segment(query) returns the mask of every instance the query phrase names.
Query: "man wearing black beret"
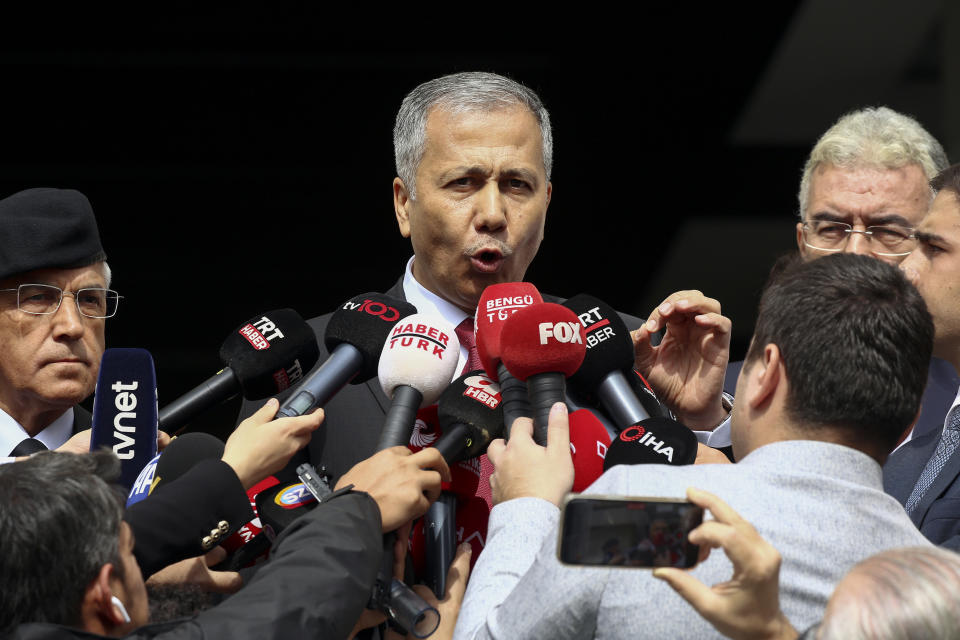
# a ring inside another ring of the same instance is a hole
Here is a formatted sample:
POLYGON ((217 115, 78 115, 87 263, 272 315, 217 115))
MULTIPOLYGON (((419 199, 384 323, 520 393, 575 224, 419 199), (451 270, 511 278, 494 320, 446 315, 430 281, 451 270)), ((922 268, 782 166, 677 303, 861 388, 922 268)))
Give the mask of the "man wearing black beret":
POLYGON ((105 344, 105 319, 115 314, 119 296, 109 288, 110 275, 91 205, 82 193, 70 189, 36 188, 19 192, 0 201, 0 457, 27 455, 45 448, 54 449, 64 444, 74 433, 90 427, 90 414, 76 404, 93 393, 105 344))

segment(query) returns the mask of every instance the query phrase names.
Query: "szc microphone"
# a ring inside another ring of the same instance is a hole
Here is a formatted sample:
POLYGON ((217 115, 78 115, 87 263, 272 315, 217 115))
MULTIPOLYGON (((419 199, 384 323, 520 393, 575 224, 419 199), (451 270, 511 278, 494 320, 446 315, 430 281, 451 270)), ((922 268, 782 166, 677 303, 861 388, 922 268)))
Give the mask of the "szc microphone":
POLYGON ((604 462, 604 472, 619 464, 655 464, 684 465, 693 464, 697 456, 698 444, 696 436, 690 429, 676 421, 663 417, 654 417, 625 428, 609 446, 604 462))
POLYGON ((317 362, 319 351, 313 331, 294 309, 277 309, 253 318, 242 324, 227 337, 220 349, 220 358, 225 366, 222 370, 162 409, 159 415, 159 424, 168 431, 176 431, 203 412, 242 393, 246 399, 255 400, 269 397, 283 391, 299 380, 317 362))
POLYGON ((326 329, 324 339, 325 345, 330 354, 326 361, 314 371, 293 391, 277 413, 277 417, 299 416, 323 406, 348 382, 360 384, 376 376, 381 349, 391 330, 400 319, 415 313, 416 309, 413 305, 399 299, 379 293, 372 292, 356 296, 345 302, 331 317, 326 329))

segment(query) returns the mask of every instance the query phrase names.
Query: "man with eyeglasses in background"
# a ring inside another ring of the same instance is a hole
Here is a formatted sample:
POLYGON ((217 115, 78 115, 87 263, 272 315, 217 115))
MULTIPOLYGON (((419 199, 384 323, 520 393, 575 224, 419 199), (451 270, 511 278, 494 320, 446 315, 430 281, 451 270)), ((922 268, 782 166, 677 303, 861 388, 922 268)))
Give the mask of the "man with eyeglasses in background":
MULTIPOLYGON (((37 188, 25 190, 0 200, 0 456, 15 457, 64 446, 72 436, 91 426, 91 415, 77 404, 94 391, 105 344, 105 321, 116 313, 119 295, 109 289, 110 273, 91 206, 84 194, 70 189, 37 188)), ((66 448, 78 452, 89 449, 89 434, 70 441, 66 448)))

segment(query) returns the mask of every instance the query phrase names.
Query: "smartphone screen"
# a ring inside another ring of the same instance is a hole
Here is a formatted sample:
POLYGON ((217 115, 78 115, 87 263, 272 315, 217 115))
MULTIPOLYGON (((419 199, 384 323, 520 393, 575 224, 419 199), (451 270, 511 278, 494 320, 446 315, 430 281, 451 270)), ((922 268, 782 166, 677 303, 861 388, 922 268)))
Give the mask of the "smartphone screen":
POLYGON ((571 496, 564 504, 558 550, 559 560, 566 564, 631 568, 673 567, 688 568, 697 564, 699 547, 688 542, 688 533, 702 522, 703 509, 683 500, 652 498, 631 498, 608 496, 571 496))

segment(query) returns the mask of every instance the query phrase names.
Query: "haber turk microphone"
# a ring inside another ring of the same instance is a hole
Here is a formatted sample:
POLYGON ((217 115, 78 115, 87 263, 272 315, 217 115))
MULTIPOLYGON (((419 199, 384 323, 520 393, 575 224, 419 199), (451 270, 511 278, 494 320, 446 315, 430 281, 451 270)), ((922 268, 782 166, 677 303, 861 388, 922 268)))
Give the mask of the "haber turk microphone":
POLYGON ((584 358, 585 350, 582 326, 574 313, 562 305, 551 303, 541 303, 528 306, 517 311, 505 322, 501 335, 501 357, 508 370, 517 378, 527 383, 534 424, 534 439, 538 444, 546 445, 548 416, 553 403, 565 401, 565 379, 577 371, 584 358))
POLYGON ((505 321, 517 311, 532 304, 542 303, 542 298, 538 290, 532 284, 523 282, 512 282, 491 285, 486 288, 481 296, 475 316, 475 330, 477 349, 481 363, 493 381, 498 382, 503 400, 503 410, 506 437, 509 438, 509 433, 513 423, 518 417, 531 417, 526 384, 512 375, 501 360, 501 335, 505 321))
POLYGON ((292 393, 276 414, 278 418, 302 415, 325 405, 346 383, 360 384, 376 376, 381 350, 391 330, 399 320, 416 312, 416 308, 405 301, 382 294, 373 292, 356 296, 345 302, 331 317, 324 336, 325 345, 330 354, 326 361, 308 376, 292 393))
POLYGON ((621 431, 617 438, 610 444, 604 462, 604 472, 619 464, 657 464, 680 465, 693 464, 697 456, 698 442, 694 433, 685 426, 671 419, 662 417, 654 417, 639 422, 621 431))
POLYGON ((297 312, 291 309, 277 309, 255 317, 242 324, 227 337, 220 349, 220 358, 225 366, 222 370, 162 409, 159 415, 160 426, 174 432, 203 412, 242 393, 249 400, 263 399, 283 391, 299 380, 317 362, 319 351, 313 331, 297 312))
POLYGON ((105 349, 101 360, 94 401, 90 450, 94 451, 104 447, 109 449, 121 460, 121 474, 120 483, 127 491, 134 484, 141 471, 157 454, 158 415, 156 377, 153 359, 149 352, 143 349, 123 348, 105 349))

